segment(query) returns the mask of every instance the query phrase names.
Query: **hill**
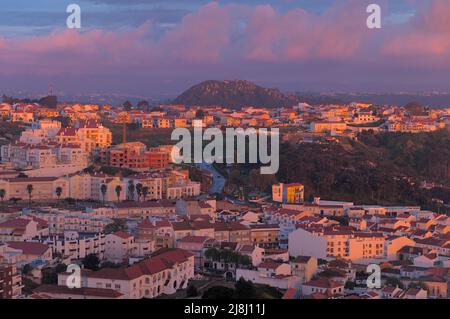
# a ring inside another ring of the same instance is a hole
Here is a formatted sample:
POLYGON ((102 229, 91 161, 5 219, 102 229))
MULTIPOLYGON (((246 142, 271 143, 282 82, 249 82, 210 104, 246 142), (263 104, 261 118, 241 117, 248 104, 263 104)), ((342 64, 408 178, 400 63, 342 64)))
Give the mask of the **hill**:
POLYGON ((174 100, 173 103, 178 104, 182 104, 190 106, 200 106, 215 105, 233 108, 239 108, 243 106, 272 107, 292 106, 298 103, 299 99, 294 95, 286 95, 277 89, 265 88, 248 81, 241 80, 221 81, 210 80, 198 84, 188 89, 174 100))

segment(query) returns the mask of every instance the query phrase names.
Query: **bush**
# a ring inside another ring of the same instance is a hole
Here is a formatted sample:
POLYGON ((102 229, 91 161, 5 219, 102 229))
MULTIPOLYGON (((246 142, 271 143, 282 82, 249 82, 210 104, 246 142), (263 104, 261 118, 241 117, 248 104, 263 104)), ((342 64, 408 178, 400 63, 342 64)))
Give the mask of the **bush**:
POLYGON ((192 285, 189 285, 187 289, 186 296, 189 297, 194 297, 198 296, 198 292, 196 287, 192 285))
POLYGON ((234 289, 221 286, 215 286, 210 288, 203 293, 202 299, 232 299, 234 294, 234 289))

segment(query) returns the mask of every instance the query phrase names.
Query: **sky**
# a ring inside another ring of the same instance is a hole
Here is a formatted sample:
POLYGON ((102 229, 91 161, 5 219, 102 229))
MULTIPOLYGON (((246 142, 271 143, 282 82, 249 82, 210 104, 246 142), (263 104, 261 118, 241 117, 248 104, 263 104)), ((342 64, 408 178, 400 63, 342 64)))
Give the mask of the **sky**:
POLYGON ((95 93, 140 95, 151 98, 172 98, 192 85, 204 80, 243 79, 287 91, 387 92, 450 91, 450 0, 248 0, 244 1, 230 0, 213 1, 196 0, 1 0, 0 8, 0 92, 47 92, 50 83, 59 94, 91 94, 95 93), (366 6, 371 3, 378 3, 382 9, 382 29, 368 29, 366 6), (81 6, 81 30, 68 29, 66 8, 71 2, 81 6))

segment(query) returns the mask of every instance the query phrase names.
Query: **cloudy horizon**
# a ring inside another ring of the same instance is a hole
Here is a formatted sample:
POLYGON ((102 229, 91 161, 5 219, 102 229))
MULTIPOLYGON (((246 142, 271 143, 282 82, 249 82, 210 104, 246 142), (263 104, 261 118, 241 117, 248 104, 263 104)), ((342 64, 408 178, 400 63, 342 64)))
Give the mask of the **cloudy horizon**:
POLYGON ((367 92, 426 91, 430 90, 450 91, 450 2, 443 0, 397 0, 393 1, 319 0, 213 1, 103 0, 56 1, 6 0, 2 2, 2 20, 0 24, 0 92, 22 91, 45 92, 51 82, 56 90, 67 94, 116 93, 153 97, 174 96, 198 82, 214 79, 242 79, 287 91, 360 91, 367 92), (383 27, 379 30, 369 30, 364 23, 368 15, 365 9, 373 1, 382 7, 383 27), (77 3, 81 7, 82 30, 68 30, 65 25, 67 15, 64 8, 71 3, 77 3))

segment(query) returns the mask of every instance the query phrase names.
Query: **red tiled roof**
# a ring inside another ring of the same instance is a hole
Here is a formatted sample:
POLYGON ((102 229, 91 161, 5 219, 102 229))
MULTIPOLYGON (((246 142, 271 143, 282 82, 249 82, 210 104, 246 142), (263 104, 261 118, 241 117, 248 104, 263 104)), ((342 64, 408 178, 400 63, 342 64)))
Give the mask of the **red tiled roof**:
POLYGON ((104 278, 120 280, 130 280, 138 278, 143 275, 148 274, 154 274, 170 268, 174 265, 187 261, 189 257, 193 256, 193 254, 187 251, 180 249, 161 249, 156 252, 149 258, 143 260, 129 267, 116 269, 110 268, 104 268, 95 272, 89 273, 88 276, 94 278, 104 278))
POLYGON ((296 293, 297 295, 297 290, 294 288, 289 288, 285 293, 282 298, 283 299, 295 299, 296 293))
POLYGON ((213 239, 207 236, 187 236, 185 237, 178 241, 180 242, 187 243, 203 243, 207 241, 208 240, 213 239))
POLYGON ((2 223, 0 223, 0 228, 25 228, 31 221, 31 220, 20 218, 14 218, 16 219, 11 219, 6 221, 2 223))
POLYGON ((258 268, 275 269, 277 269, 281 264, 270 260, 266 260, 258 265, 258 268))
POLYGON ((12 248, 22 250, 23 254, 28 255, 38 255, 36 256, 42 255, 47 252, 50 248, 48 245, 36 242, 28 242, 10 241, 12 242, 7 242, 7 245, 12 248))
POLYGON ((58 177, 27 177, 25 178, 4 178, 4 180, 11 182, 21 182, 25 183, 40 182, 49 182, 54 181, 58 179, 58 177))
POLYGON ((318 278, 318 279, 307 281, 304 285, 308 286, 324 288, 334 288, 343 286, 344 285, 340 283, 327 278, 318 278))
POLYGON ((123 239, 127 239, 133 237, 132 235, 123 231, 118 231, 112 234, 123 239))
POLYGON ((142 222, 137 225, 137 228, 144 229, 142 228, 147 229, 151 229, 156 228, 155 225, 152 224, 148 219, 144 219, 142 222))
POLYGON ((112 289, 98 288, 90 288, 86 287, 78 288, 71 288, 64 286, 62 286, 45 284, 36 288, 33 292, 40 294, 49 294, 74 295, 78 295, 87 297, 92 296, 92 297, 109 298, 107 299, 118 298, 124 295, 119 292, 112 289))

